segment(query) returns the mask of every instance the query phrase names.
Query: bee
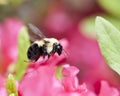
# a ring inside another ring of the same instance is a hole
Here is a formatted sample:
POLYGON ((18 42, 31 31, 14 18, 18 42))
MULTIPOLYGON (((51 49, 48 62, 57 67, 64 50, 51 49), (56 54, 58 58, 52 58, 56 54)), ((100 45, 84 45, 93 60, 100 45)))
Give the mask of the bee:
POLYGON ((29 28, 37 35, 42 38, 39 40, 34 41, 28 49, 27 52, 27 56, 30 61, 37 61, 42 55, 43 59, 47 56, 48 56, 48 58, 56 53, 59 55, 61 55, 61 54, 63 50, 63 48, 59 41, 55 38, 46 38, 46 37, 37 27, 30 23, 29 25, 28 23, 29 28))

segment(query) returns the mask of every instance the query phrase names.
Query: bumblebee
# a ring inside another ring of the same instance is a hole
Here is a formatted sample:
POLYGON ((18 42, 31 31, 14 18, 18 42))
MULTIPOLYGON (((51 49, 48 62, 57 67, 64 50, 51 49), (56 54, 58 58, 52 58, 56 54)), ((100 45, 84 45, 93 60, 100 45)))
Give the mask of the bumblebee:
POLYGON ((42 56, 44 59, 47 55, 48 57, 48 58, 56 53, 59 55, 61 55, 63 48, 62 46, 57 39, 53 38, 46 38, 38 28, 32 24, 28 24, 30 29, 36 34, 42 38, 43 39, 34 41, 28 49, 27 54, 28 59, 31 61, 36 61, 42 56))

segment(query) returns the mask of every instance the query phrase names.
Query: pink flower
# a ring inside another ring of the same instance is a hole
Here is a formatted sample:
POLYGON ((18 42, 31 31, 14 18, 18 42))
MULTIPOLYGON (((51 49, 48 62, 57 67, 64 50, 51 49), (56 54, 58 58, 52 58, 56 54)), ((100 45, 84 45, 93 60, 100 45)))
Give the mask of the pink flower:
POLYGON ((67 65, 64 65, 63 67, 63 71, 62 72, 64 76, 62 79, 62 84, 64 87, 65 94, 66 93, 70 94, 73 93, 78 94, 78 96, 83 93, 86 93, 87 91, 87 89, 86 84, 79 85, 78 79, 76 75, 77 75, 79 71, 76 67, 67 65))
POLYGON ((75 76, 77 75, 79 71, 76 67, 72 66, 71 67, 68 65, 64 65, 63 70, 63 75, 66 76, 62 78, 62 83, 64 86, 65 90, 69 92, 70 91, 74 91, 72 92, 77 91, 82 91, 80 90, 78 84, 79 86, 78 82, 78 78, 75 76))
POLYGON ((0 37, 1 41, 0 44, 1 42, 0 47, 0 54, 1 52, 0 59, 0 64, 1 62, 0 67, 0 71, 2 74, 6 72, 9 65, 17 60, 17 56, 18 52, 17 48, 18 46, 17 47, 18 33, 20 32, 20 28, 23 26, 22 22, 16 18, 8 18, 10 19, 6 19, 3 23, 0 24, 0 37))

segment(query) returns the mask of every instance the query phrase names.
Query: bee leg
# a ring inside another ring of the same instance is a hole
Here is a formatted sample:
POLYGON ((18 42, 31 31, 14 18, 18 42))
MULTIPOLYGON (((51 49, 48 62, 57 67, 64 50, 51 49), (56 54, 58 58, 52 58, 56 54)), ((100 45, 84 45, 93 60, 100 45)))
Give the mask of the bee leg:
POLYGON ((53 48, 51 54, 54 55, 56 51, 56 44, 53 44, 53 48))
POLYGON ((49 59, 51 55, 49 53, 48 55, 48 59, 49 59))
POLYGON ((43 45, 42 48, 43 55, 42 53, 43 57, 44 60, 45 58, 45 57, 47 54, 47 50, 45 45, 43 45))

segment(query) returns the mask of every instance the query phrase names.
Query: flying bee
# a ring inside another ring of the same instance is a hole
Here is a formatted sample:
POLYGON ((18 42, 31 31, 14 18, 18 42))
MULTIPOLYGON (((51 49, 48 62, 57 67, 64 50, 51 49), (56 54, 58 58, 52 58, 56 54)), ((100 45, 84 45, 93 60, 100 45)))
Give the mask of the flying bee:
POLYGON ((28 49, 27 54, 28 59, 31 61, 36 61, 42 56, 44 59, 47 55, 48 57, 48 58, 56 53, 59 55, 61 55, 63 48, 59 41, 57 39, 53 38, 46 38, 38 28, 32 24, 28 24, 29 27, 33 32, 34 33, 43 39, 34 41, 28 49))

